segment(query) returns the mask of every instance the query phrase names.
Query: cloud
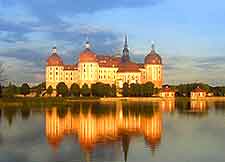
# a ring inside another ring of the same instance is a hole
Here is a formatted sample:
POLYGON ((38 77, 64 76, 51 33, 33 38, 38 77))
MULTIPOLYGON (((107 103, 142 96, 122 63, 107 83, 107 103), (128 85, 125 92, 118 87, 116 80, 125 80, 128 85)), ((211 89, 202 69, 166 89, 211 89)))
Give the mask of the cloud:
POLYGON ((225 76, 220 74, 224 73, 225 67, 223 63, 225 61, 223 57, 221 56, 196 57, 190 56, 169 56, 164 60, 165 66, 164 64, 165 74, 165 82, 168 83, 175 84, 193 82, 202 82, 207 83, 213 85, 224 85, 225 83, 225 76))
POLYGON ((12 82, 14 84, 20 84, 26 82, 30 84, 33 84, 42 82, 44 79, 44 69, 33 62, 10 57, 6 57, 0 56, 0 60, 3 62, 5 71, 4 72, 8 81, 12 82))
POLYGON ((41 14, 40 9, 43 9, 45 15, 51 15, 59 13, 61 14, 66 12, 71 13, 81 13, 85 12, 85 13, 89 12, 93 12, 110 9, 115 8, 123 8, 121 7, 129 8, 133 8, 142 7, 148 5, 155 5, 162 2, 162 0, 115 0, 112 2, 110 4, 108 0, 92 0, 90 1, 76 0, 76 2, 72 0, 57 1, 57 2, 53 0, 42 0, 38 1, 34 0, 9 0, 6 2, 2 1, 2 5, 7 6, 9 6, 17 4, 21 4, 31 9, 34 13, 41 14))

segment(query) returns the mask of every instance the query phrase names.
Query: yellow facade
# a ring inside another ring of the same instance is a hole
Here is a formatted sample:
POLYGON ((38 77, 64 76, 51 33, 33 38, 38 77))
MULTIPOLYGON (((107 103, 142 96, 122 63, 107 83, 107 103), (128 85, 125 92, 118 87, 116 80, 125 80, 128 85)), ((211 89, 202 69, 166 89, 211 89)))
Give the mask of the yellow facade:
MULTIPOLYGON (((161 88, 163 81, 163 67, 160 56, 153 53, 154 57, 151 59, 161 60, 155 63, 155 60, 148 60, 143 64, 135 63, 129 60, 128 48, 126 52, 126 56, 121 56, 122 57, 114 56, 102 56, 98 57, 95 53, 90 50, 90 45, 86 44, 86 48, 80 55, 79 60, 76 64, 70 65, 65 65, 62 60, 57 53, 56 48, 53 48, 52 53, 48 60, 46 67, 46 88, 52 86, 55 90, 58 83, 63 82, 70 88, 73 83, 77 83, 81 86, 86 83, 90 86, 94 83, 99 82, 112 85, 113 84, 117 85, 117 86, 121 87, 125 82, 130 84, 133 83, 138 83, 142 84, 148 82, 154 83, 156 87, 161 88), (128 66, 119 66, 125 64, 128 66), (125 63, 121 61, 126 60, 125 63), (127 58, 123 58, 123 57, 127 57, 127 58)), ((152 54, 150 52, 149 56, 150 58, 152 54)))

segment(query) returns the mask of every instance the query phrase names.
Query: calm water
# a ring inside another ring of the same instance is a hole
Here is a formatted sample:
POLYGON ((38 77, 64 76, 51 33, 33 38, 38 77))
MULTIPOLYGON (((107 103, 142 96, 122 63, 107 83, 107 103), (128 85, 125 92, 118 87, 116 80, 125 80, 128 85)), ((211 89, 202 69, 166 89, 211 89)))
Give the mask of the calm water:
POLYGON ((125 102, 105 103, 76 103, 72 106, 68 107, 56 107, 9 109, 0 109, 0 162, 82 162, 86 161, 101 162, 121 162, 125 161, 132 162, 145 162, 149 161, 160 162, 225 162, 225 102, 215 102, 195 101, 191 102, 177 101, 163 101, 161 102, 155 102, 143 103, 133 102, 129 103, 125 102))

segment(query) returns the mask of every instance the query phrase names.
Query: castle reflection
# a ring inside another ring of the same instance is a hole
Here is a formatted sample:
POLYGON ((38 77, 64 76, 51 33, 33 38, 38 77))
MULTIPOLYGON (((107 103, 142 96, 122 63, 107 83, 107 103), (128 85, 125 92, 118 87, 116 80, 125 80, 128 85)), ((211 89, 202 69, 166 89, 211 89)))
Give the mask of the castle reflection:
POLYGON ((202 100, 192 100, 191 103, 191 108, 192 112, 206 112, 207 110, 207 105, 205 100, 200 101, 202 100))
POLYGON ((162 131, 162 113, 159 109, 153 108, 157 105, 142 104, 142 106, 138 108, 135 105, 131 107, 121 102, 117 102, 113 107, 111 106, 107 111, 107 105, 105 105, 106 112, 102 112, 98 113, 96 109, 102 109, 97 107, 92 104, 86 105, 85 109, 83 104, 79 104, 78 110, 73 108, 69 109, 64 115, 60 115, 59 109, 55 107, 51 109, 46 111, 45 120, 46 118, 46 136, 50 145, 56 150, 59 146, 63 139, 67 135, 73 135, 79 142, 82 149, 86 152, 92 152, 98 143, 107 143, 119 141, 122 143, 122 147, 124 152, 125 160, 126 162, 129 146, 130 140, 132 136, 143 135, 147 144, 153 152, 157 149, 161 141, 162 131))

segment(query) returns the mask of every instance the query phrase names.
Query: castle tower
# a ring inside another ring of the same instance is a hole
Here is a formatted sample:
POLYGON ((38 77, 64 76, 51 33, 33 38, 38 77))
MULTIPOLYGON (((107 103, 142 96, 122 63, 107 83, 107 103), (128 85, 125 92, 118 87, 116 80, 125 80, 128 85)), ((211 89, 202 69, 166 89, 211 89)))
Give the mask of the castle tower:
POLYGON ((122 56, 121 61, 122 63, 126 63, 129 62, 130 59, 129 54, 128 44, 127 35, 125 37, 124 47, 122 56))
POLYGON ((85 49, 84 51, 80 53, 78 66, 79 70, 80 82, 80 86, 81 86, 85 83, 89 85, 90 88, 91 84, 96 83, 98 79, 98 70, 99 66, 97 62, 96 55, 92 50, 91 52, 91 45, 89 41, 88 40, 85 44, 85 49))
POLYGON ((51 54, 47 60, 46 69, 46 89, 50 86, 52 86, 53 89, 56 89, 57 84, 62 81, 63 77, 63 75, 61 75, 63 70, 63 66, 64 66, 63 62, 60 56, 58 55, 56 47, 53 47, 51 53, 51 54))
POLYGON ((163 68, 162 59, 159 54, 156 53, 155 48, 154 41, 152 44, 152 48, 149 54, 146 56, 144 61, 145 65, 146 73, 146 82, 150 82, 154 83, 154 84, 157 88, 161 88, 162 87, 163 79, 163 68))

